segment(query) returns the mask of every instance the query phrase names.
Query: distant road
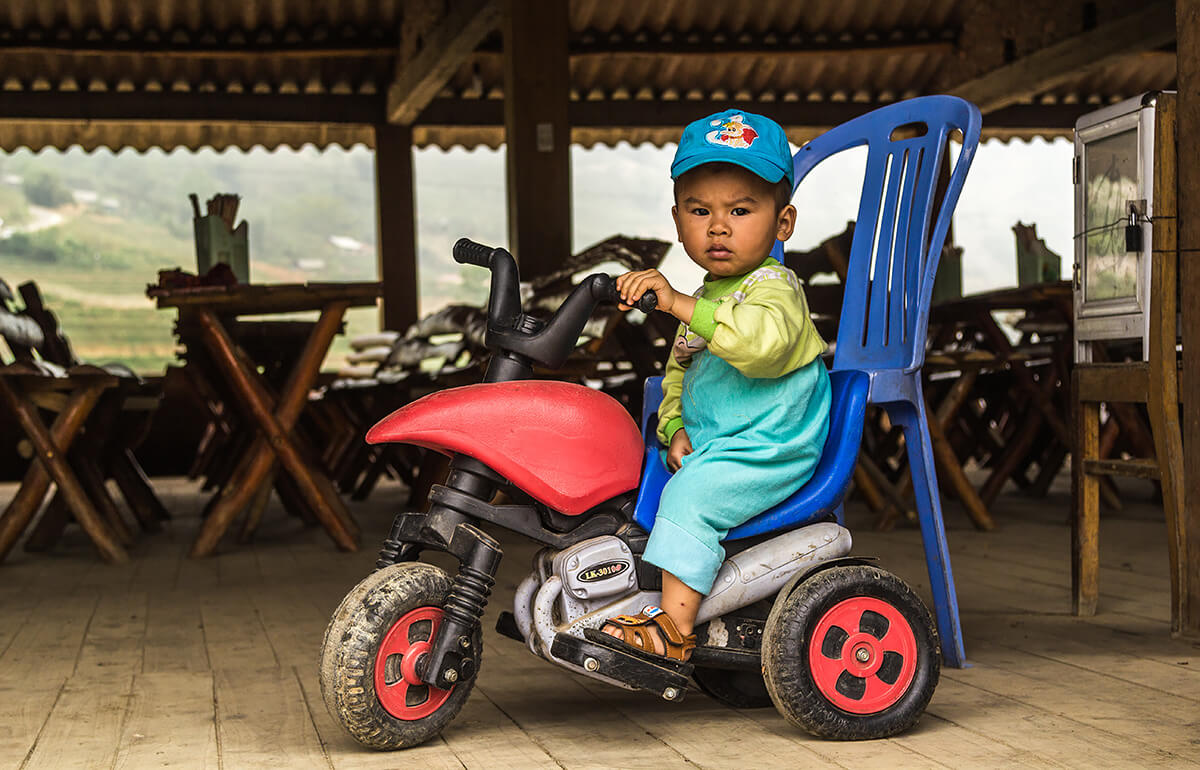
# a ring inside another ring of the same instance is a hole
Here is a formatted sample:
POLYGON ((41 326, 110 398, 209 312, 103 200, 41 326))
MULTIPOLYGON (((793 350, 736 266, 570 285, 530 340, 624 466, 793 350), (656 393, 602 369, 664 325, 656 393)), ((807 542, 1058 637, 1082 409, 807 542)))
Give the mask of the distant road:
POLYGON ((56 209, 51 209, 29 203, 28 208, 30 222, 10 229, 15 232, 34 232, 51 228, 60 225, 65 221, 66 217, 56 209))

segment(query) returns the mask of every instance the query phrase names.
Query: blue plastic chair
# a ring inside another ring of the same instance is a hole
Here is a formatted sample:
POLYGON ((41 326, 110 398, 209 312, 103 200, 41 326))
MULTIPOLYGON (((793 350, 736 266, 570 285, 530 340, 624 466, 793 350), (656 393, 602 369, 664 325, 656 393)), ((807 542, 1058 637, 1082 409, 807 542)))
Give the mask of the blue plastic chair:
MULTIPOLYGON (((801 148, 793 157, 796 187, 819 162, 846 149, 868 146, 866 170, 851 250, 831 374, 832 398, 830 434, 812 478, 789 499, 730 531, 729 541, 792 528, 830 517, 841 521, 842 502, 858 456, 867 403, 883 406, 892 422, 903 428, 945 665, 962 668, 965 658, 955 589, 944 528, 921 381, 931 296, 936 270, 951 219, 980 138, 981 114, 973 104, 952 96, 927 96, 899 102, 873 111, 826 132, 801 148), (962 146, 931 231, 933 199, 942 158, 954 129, 962 132, 962 146)), ((662 397, 660 376, 646 381, 642 425, 647 451, 634 520, 648 530, 653 524, 663 488, 670 477, 652 421, 662 397)), ((783 243, 777 242, 772 255, 783 262, 783 243)))

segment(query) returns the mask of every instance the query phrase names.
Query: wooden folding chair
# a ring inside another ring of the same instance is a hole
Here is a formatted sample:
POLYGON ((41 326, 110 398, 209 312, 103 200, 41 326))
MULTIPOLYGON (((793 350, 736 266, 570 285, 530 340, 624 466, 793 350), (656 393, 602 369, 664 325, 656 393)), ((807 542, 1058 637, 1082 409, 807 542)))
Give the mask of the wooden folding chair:
POLYGON ((0 330, 16 360, 1 369, 0 397, 16 418, 36 451, 36 459, 14 499, 0 519, 0 560, 4 557, 33 519, 52 480, 58 488, 54 500, 25 545, 30 550, 45 549, 55 540, 73 514, 107 560, 121 561, 132 536, 106 486, 106 479, 113 478, 142 529, 155 530, 167 513, 150 486, 132 451, 143 437, 158 396, 124 367, 101 368, 79 363, 53 315, 45 306, 35 283, 29 282, 19 287, 25 308, 17 313, 13 295, 6 285, 1 289, 0 330), (49 429, 42 420, 42 411, 58 414, 49 429))

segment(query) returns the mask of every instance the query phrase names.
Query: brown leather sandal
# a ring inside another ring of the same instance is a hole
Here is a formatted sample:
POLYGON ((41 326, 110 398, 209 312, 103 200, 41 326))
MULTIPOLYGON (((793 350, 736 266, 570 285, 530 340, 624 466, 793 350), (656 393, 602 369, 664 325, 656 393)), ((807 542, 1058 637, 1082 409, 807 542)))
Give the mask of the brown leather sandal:
MULTIPOLYGON (((604 627, 614 626, 620 629, 622 636, 616 637, 601 630, 600 633, 610 637, 613 641, 631 647, 640 652, 655 656, 683 662, 687 660, 696 645, 696 637, 695 633, 683 636, 669 615, 657 606, 646 606, 638 615, 620 615, 607 620, 604 627), (655 648, 655 636, 662 641, 664 653, 658 653, 655 648), (651 630, 650 626, 657 626, 657 632, 651 630)), ((588 638, 596 639, 594 635, 588 634, 588 638)))

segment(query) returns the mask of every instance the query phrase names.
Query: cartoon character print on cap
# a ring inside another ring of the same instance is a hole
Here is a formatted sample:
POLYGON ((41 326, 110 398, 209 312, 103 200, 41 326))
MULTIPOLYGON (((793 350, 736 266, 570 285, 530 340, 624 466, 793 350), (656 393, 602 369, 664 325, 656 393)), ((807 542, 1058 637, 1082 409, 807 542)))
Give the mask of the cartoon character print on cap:
POLYGON ((745 124, 743 115, 734 115, 724 120, 720 119, 711 121, 710 125, 719 126, 719 128, 706 134, 706 140, 710 143, 740 149, 749 148, 759 134, 750 126, 745 124))

